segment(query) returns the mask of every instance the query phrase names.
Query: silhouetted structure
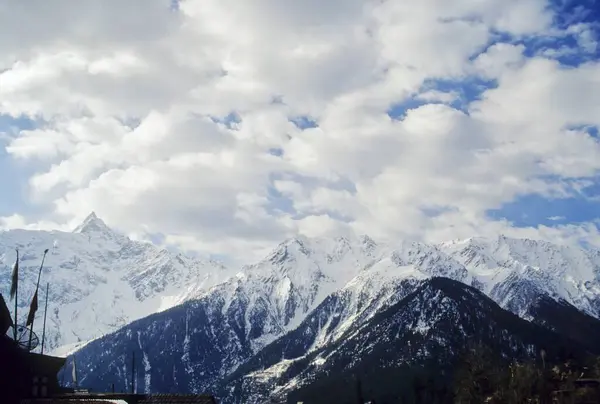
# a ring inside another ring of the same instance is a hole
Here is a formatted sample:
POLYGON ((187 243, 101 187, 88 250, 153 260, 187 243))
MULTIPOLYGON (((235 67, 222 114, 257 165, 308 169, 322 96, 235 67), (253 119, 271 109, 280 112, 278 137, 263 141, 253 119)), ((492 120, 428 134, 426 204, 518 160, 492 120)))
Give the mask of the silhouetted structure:
POLYGON ((49 356, 30 352, 26 347, 8 336, 7 332, 13 336, 11 329, 14 325, 8 308, 2 294, 0 294, 0 403, 5 404, 36 404, 67 403, 71 404, 100 402, 104 403, 108 400, 122 400, 131 404, 216 404, 214 397, 207 395, 184 395, 162 394, 149 395, 145 394, 81 393, 72 389, 64 388, 59 385, 57 375, 66 362, 65 358, 49 356))
MULTIPOLYGON (((59 394, 63 392, 58 383, 57 374, 64 364, 66 359, 32 353, 23 349, 5 333, 9 330, 3 325, 4 331, 0 337, 0 382, 0 401, 10 403, 17 403, 21 398, 44 397, 59 394)), ((0 324, 12 324, 12 319, 6 317, 8 311, 4 299, 0 298, 0 324)))

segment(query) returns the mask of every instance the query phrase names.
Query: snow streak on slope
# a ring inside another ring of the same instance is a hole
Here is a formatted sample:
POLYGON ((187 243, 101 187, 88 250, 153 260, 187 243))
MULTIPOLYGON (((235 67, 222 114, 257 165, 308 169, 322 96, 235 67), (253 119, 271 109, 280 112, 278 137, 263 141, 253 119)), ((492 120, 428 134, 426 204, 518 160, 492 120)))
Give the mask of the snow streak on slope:
MULTIPOLYGON (((22 323, 27 314, 28 305, 34 291, 38 270, 44 250, 50 249, 43 270, 41 284, 44 291, 46 282, 50 282, 47 335, 47 346, 50 351, 62 347, 54 353, 65 353, 87 341, 127 324, 133 320, 176 305, 196 296, 204 290, 226 279, 231 273, 217 262, 195 260, 160 249, 150 244, 132 241, 108 228, 104 222, 93 213, 74 232, 13 230, 0 232, 0 289, 4 291, 9 289, 10 269, 14 263, 17 247, 20 252, 19 322, 22 323)), ((39 310, 37 314, 41 318, 44 310, 39 310)), ((42 302, 45 297, 43 292, 40 297, 42 302)), ((36 324, 41 327, 39 319, 36 324)))
MULTIPOLYGON (((444 278, 433 278, 416 282, 413 291, 386 309, 361 324, 356 324, 347 330, 344 337, 328 344, 318 351, 305 353, 301 346, 307 342, 303 339, 306 330, 311 328, 309 319, 297 329, 267 347, 236 372, 221 387, 220 396, 228 403, 259 403, 284 399, 287 393, 325 378, 346 373, 349 377, 382 369, 382 374, 406 364, 432 364, 438 369, 448 368, 456 356, 471 342, 480 341, 495 347, 500 355, 511 358, 531 357, 541 348, 548 349, 548 357, 555 357, 561 346, 570 345, 572 341, 539 326, 529 323, 502 309, 480 292, 461 283, 444 278)), ((324 310, 323 304, 316 311, 324 310)))
POLYGON ((397 302, 413 289, 419 280, 427 279, 432 276, 442 276, 459 281, 467 281, 468 274, 464 267, 442 252, 438 251, 433 247, 414 242, 403 242, 394 248, 384 247, 378 247, 373 243, 373 254, 377 259, 368 266, 363 268, 358 274, 340 289, 329 296, 318 317, 313 319, 315 326, 316 333, 313 344, 307 352, 317 349, 338 339, 353 325, 362 324, 380 311, 397 302))
POLYGON ((243 339, 248 339, 255 352, 287 331, 296 327, 306 316, 313 309, 329 295, 342 287, 365 267, 370 265, 377 259, 370 250, 370 239, 365 238, 350 240, 345 238, 329 239, 309 239, 301 237, 284 241, 263 260, 256 264, 244 267, 238 274, 203 295, 219 303, 223 314, 236 317, 239 330, 244 333, 243 339))

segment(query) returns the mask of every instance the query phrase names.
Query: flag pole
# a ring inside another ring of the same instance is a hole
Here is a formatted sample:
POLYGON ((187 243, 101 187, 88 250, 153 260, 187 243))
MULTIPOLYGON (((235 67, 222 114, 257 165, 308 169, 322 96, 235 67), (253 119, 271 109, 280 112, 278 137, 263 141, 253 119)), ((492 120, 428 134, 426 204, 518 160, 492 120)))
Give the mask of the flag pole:
POLYGON ((31 329, 29 335, 28 347, 28 351, 31 351, 31 347, 33 332, 33 328, 35 316, 35 311, 37 311, 37 298, 41 274, 43 267, 46 255, 49 251, 47 248, 44 253, 38 274, 38 276, 35 293, 30 307, 30 311, 26 325, 31 325, 31 329), (34 306, 34 300, 35 302, 35 309, 34 306))
POLYGON ((19 251, 20 250, 16 249, 16 260, 13 269, 11 288, 10 294, 10 298, 15 298, 15 304, 14 313, 15 317, 14 320, 13 333, 14 341, 17 341, 18 315, 18 271, 19 255, 19 251))
POLYGON ((41 353, 43 356, 44 350, 45 334, 46 326, 46 322, 48 303, 48 299, 49 283, 47 283, 46 292, 45 303, 45 307, 43 325, 42 341, 41 346, 41 353))

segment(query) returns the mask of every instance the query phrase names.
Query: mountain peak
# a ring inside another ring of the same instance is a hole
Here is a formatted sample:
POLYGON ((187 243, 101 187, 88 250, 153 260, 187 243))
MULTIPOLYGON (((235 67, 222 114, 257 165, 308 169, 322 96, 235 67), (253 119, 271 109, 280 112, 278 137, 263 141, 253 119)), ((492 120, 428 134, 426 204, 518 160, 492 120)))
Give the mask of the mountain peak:
POLYGON ((80 225, 75 228, 74 233, 81 233, 104 232, 112 232, 112 230, 106 225, 104 221, 97 216, 95 212, 92 211, 84 220, 80 225))

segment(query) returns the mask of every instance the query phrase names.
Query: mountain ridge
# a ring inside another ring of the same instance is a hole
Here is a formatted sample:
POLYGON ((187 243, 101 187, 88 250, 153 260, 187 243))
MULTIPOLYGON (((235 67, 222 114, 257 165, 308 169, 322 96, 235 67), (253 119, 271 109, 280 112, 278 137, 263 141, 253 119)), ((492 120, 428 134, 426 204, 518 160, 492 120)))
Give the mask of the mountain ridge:
MULTIPOLYGON (((475 335, 498 344, 498 352, 517 358, 531 357, 542 348, 548 352, 548 358, 558 354, 559 347, 567 345, 576 356, 596 347, 589 341, 582 345, 561 333, 524 320, 504 309, 480 291, 459 281, 441 277, 432 277, 404 285, 403 297, 361 321, 356 322, 343 332, 343 336, 313 349, 314 333, 310 336, 306 331, 314 328, 314 318, 331 306, 330 298, 325 299, 300 325, 256 351, 237 327, 239 306, 232 312, 222 312, 222 302, 215 302, 209 295, 137 321, 88 345, 76 353, 81 384, 98 389, 115 384, 118 388, 128 389, 131 351, 139 352, 146 359, 136 378, 141 390, 148 392, 215 391, 223 403, 261 403, 272 395, 279 398, 325 375, 354 368, 365 358, 376 364, 387 359, 392 366, 422 365, 433 357, 450 361, 467 340, 473 339, 475 335)), ((594 319, 593 328, 600 330, 600 321, 594 319)), ((70 369, 68 364, 64 372, 68 377, 70 369)))
MULTIPOLYGON (((133 241, 113 231, 94 214, 90 214, 72 233, 16 230, 0 233, 0 261, 6 268, 0 282, 8 287, 9 261, 8 250, 16 245, 23 251, 24 296, 31 296, 34 270, 44 246, 53 245, 44 275, 63 286, 59 295, 51 299, 51 305, 60 311, 50 316, 50 325, 64 334, 48 335, 54 354, 67 353, 76 348, 82 360, 82 380, 100 386, 121 380, 131 347, 141 351, 144 359, 144 389, 167 388, 160 381, 169 377, 152 358, 171 357, 183 366, 169 362, 167 367, 190 392, 210 389, 215 383, 243 368, 264 349, 293 334, 309 320, 314 325, 306 329, 297 350, 302 355, 309 355, 340 343, 348 337, 348 331, 372 321, 375 316, 398 303, 420 283, 438 277, 447 278, 479 290, 499 305, 522 318, 551 330, 575 324, 574 319, 584 322, 586 332, 573 333, 569 336, 585 346, 586 334, 599 336, 596 322, 600 311, 600 252, 596 250, 561 246, 547 242, 501 236, 491 239, 478 237, 433 245, 411 241, 380 243, 366 236, 325 238, 294 237, 282 242, 260 261, 234 271, 210 260, 197 260, 144 243, 133 241), (561 311, 560 322, 548 314, 549 308, 561 311), (103 358, 99 368, 90 363, 96 354, 103 358), (55 350, 66 342, 69 349, 55 350)), ((289 360, 283 357, 278 366, 285 367, 289 360)))
MULTIPOLYGON (((44 249, 49 248, 40 283, 50 282, 48 322, 46 341, 48 351, 55 354, 65 354, 74 348, 106 333, 117 329, 133 320, 175 305, 201 294, 203 290, 230 276, 229 269, 214 261, 194 259, 159 248, 149 243, 134 241, 110 229, 102 220, 93 213, 71 232, 55 231, 9 230, 0 232, 0 288, 9 290, 11 270, 16 257, 15 248, 20 250, 19 323, 24 322, 37 279, 37 274, 44 249)), ((38 310, 37 317, 43 316, 43 310, 38 310)), ((43 286, 41 299, 45 298, 45 290, 43 286)))
MULTIPOLYGON (((447 278, 435 277, 424 281, 410 294, 349 333, 347 338, 306 360, 319 366, 294 366, 294 373, 301 376, 287 375, 285 384, 279 386, 270 384, 267 389, 275 392, 275 397, 280 398, 289 392, 288 402, 299 402, 327 403, 334 396, 338 402, 354 402, 352 395, 343 400, 343 389, 332 389, 330 379, 335 379, 344 374, 352 380, 359 377, 371 385, 377 384, 381 390, 373 392, 379 402, 398 402, 401 398, 402 389, 395 387, 415 371, 427 367, 435 379, 446 378, 446 389, 451 389, 451 376, 465 348, 471 345, 483 345, 492 350, 496 355, 509 361, 538 359, 542 349, 549 364, 568 359, 584 360, 588 354, 599 354, 594 337, 589 337, 585 347, 564 334, 564 326, 555 332, 525 320, 502 308, 486 295, 467 285, 447 278), (396 374, 403 367, 405 375, 394 384, 390 379, 387 384, 378 383, 377 379, 396 374), (457 307, 447 306, 448 302, 457 307)), ((250 377, 248 384, 261 383, 260 378, 249 370, 244 378, 250 377)), ((228 384, 242 383, 238 374, 233 374, 228 384)), ((596 331, 600 326, 600 321, 594 319, 596 331)), ((257 370, 258 375, 269 372, 257 370)), ((247 393, 242 389, 241 396, 247 393)))

